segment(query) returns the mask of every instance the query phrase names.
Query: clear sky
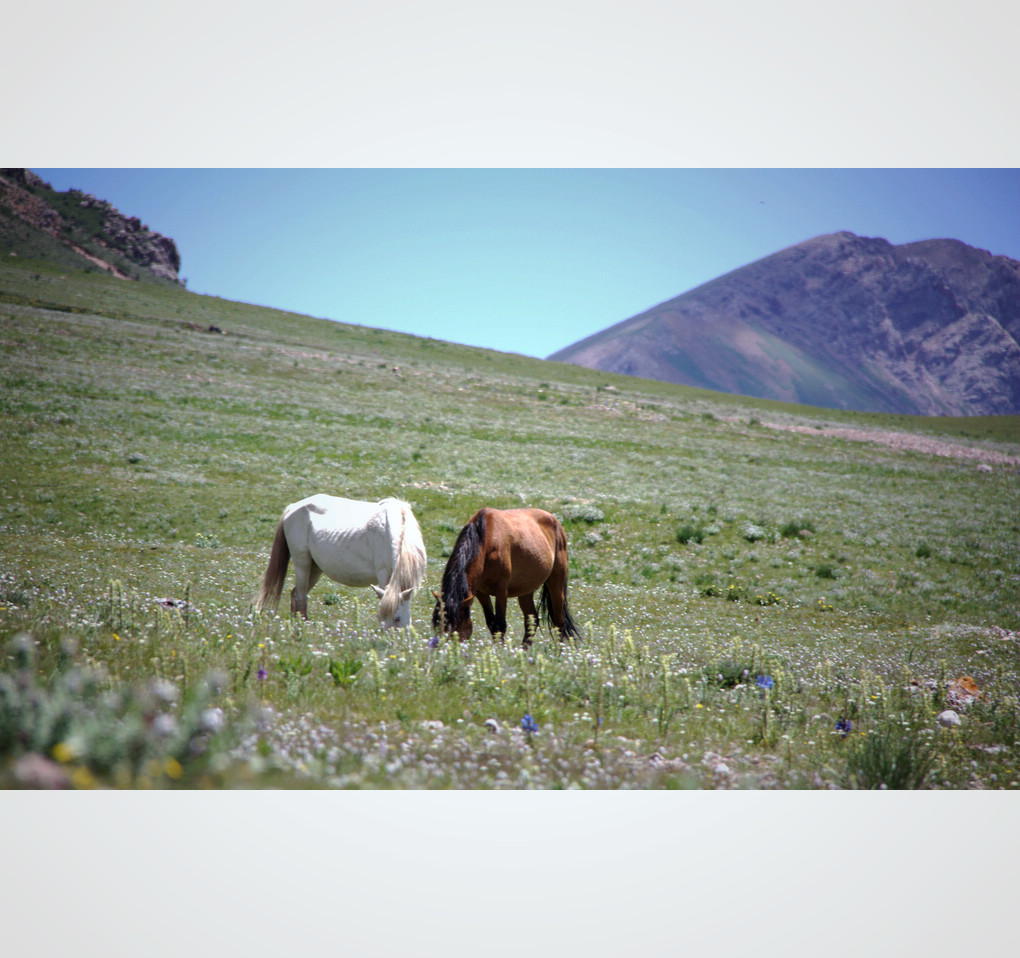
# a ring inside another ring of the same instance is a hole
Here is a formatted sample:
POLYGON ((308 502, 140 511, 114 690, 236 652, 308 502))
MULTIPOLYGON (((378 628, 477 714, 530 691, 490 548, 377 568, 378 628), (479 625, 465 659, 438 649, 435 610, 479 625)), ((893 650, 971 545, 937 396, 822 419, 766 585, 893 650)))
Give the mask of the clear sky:
POLYGON ((33 169, 56 189, 77 188, 96 195, 176 241, 189 290, 331 319, 541 357, 747 263, 814 236, 844 230, 897 243, 949 237, 1020 261, 1020 169, 142 169, 33 169))

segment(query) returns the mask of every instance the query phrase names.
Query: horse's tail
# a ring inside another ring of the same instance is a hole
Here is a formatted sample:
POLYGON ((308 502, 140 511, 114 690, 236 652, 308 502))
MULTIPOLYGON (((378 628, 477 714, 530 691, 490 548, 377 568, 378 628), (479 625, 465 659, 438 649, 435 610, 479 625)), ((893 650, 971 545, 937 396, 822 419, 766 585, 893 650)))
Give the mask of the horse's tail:
MULTIPOLYGON (((563 624, 561 631, 563 637, 580 637, 580 632, 573 620, 569 610, 567 598, 567 582, 564 578, 563 587, 563 624)), ((552 626, 551 609, 551 597, 548 582, 542 586, 539 605, 539 617, 547 625, 552 626)))
MULTIPOLYGON (((410 507, 407 503, 396 500, 395 505, 400 517, 400 529, 394 566, 385 590, 380 600, 379 614, 384 619, 392 617, 397 611, 402 593, 419 588, 424 580, 427 562, 427 555, 420 527, 410 507)), ((388 513, 391 524, 394 519, 394 510, 388 513)))
POLYGON ((275 534, 268 565, 264 575, 261 587, 255 599, 255 608, 260 611, 267 604, 274 607, 278 604, 285 580, 290 557, 290 551, 285 535, 283 521, 281 520, 275 534))
MULTIPOLYGON (((568 567, 566 534, 561 526, 557 521, 554 540, 555 555, 554 560, 554 565, 562 565, 562 609, 563 623, 560 629, 562 637, 580 637, 580 632, 573 620, 569 610, 568 601, 568 567)), ((539 602, 539 618, 552 627, 552 598, 548 581, 543 584, 539 602)))

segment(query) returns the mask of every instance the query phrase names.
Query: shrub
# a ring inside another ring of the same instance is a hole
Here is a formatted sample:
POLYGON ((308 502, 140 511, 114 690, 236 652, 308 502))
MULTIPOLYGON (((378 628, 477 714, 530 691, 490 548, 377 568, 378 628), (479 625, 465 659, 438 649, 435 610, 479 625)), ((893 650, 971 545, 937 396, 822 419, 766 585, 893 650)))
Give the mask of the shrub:
POLYGON ((805 531, 814 534, 815 530, 814 524, 809 520, 793 520, 783 524, 779 531, 780 536, 784 538, 794 538, 801 537, 805 531))
POLYGON ((854 737, 844 774, 844 780, 848 787, 862 789, 920 789, 934 764, 935 748, 930 737, 919 735, 917 731, 890 723, 886 723, 854 737))
POLYGON ((751 665, 730 660, 721 660, 703 668, 703 675, 708 683, 725 688, 731 688, 748 680, 751 670, 751 665))
POLYGON ((686 524, 677 531, 676 535, 677 541, 681 544, 686 545, 693 541, 698 544, 702 544, 705 534, 704 529, 686 524))
POLYGON ((764 528, 754 523, 749 522, 744 525, 741 535, 747 541, 752 543, 765 538, 767 534, 764 528))
POLYGON ((14 637, 8 646, 4 672, 0 673, 0 787, 8 780, 19 782, 18 761, 24 759, 53 784, 84 788, 105 785, 123 786, 190 785, 206 770, 212 754, 226 750, 223 711, 211 704, 222 687, 222 679, 214 675, 191 685, 183 696, 175 684, 157 677, 140 686, 113 685, 102 672, 81 666, 73 643, 62 643, 56 672, 45 685, 36 683, 35 641, 25 632, 14 637))
POLYGON ((604 521, 605 517, 604 512, 591 504, 571 504, 564 507, 561 514, 562 519, 567 522, 581 522, 592 524, 604 521))

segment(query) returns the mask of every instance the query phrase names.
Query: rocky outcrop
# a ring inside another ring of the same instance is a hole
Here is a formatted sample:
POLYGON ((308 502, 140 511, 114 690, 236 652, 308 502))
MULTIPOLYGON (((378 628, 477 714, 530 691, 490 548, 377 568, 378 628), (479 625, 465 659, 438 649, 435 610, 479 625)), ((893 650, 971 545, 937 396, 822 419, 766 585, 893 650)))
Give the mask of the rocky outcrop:
POLYGON ((31 192, 31 188, 48 186, 39 177, 27 170, 21 169, 0 169, 0 206, 4 206, 31 226, 53 237, 59 237, 63 224, 63 218, 40 197, 31 192))
POLYGON ((89 261, 122 278, 126 277, 123 260, 149 271, 153 276, 179 283, 180 256, 174 240, 151 230, 136 217, 126 216, 106 201, 75 189, 60 195, 37 175, 26 169, 0 169, 0 205, 32 227, 56 239, 89 261), (73 202, 64 205, 64 216, 53 208, 54 197, 67 197, 73 202), (93 228, 96 213, 100 215, 101 229, 96 233, 93 228), (79 211, 92 211, 89 217, 73 215, 79 211), (119 256, 104 255, 104 250, 115 251, 119 256))
POLYGON ((151 230, 136 217, 125 216, 110 204, 89 194, 82 194, 81 205, 84 209, 98 209, 103 215, 103 236, 107 245, 119 251, 131 262, 147 268, 156 275, 177 281, 181 263, 177 247, 173 240, 151 230))
POLYGON ((549 358, 601 369, 742 394, 827 407, 905 413, 960 415, 1020 413, 1020 263, 953 240, 932 240, 896 246, 883 239, 842 232, 809 240, 743 267, 554 354, 549 358))

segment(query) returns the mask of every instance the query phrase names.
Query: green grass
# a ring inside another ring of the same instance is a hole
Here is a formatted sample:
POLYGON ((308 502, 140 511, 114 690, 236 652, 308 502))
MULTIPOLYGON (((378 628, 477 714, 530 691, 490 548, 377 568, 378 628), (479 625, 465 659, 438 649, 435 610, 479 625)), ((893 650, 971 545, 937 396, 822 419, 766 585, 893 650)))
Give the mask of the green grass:
POLYGON ((5 674, 33 691, 0 705, 11 736, 0 760, 0 782, 17 784, 16 763, 30 750, 41 751, 75 784, 178 787, 615 788, 1016 787, 1019 777, 1017 647, 1020 623, 1020 494, 1015 471, 826 437, 761 429, 760 421, 867 426, 944 435, 1018 455, 1018 417, 949 420, 839 413, 720 395, 233 303, 157 284, 131 283, 36 262, 0 265, 0 630, 5 674), (398 494, 413 504, 429 553, 428 583, 413 603, 414 629, 398 634, 375 630, 373 596, 324 581, 311 593, 308 623, 250 609, 283 506, 317 490, 366 499, 398 494), (514 605, 506 646, 492 644, 480 623, 471 644, 428 646, 431 598, 458 530, 478 507, 526 504, 546 508, 562 517, 570 540, 571 606, 584 638, 564 645, 543 633, 528 654, 518 648, 523 629, 514 605), (938 724, 951 678, 972 675, 983 692, 953 729, 938 724), (156 688, 177 690, 156 708, 177 736, 166 743, 137 724, 156 688), (201 715, 220 709, 224 725, 204 737, 201 715), (76 700, 71 691, 92 682, 93 698, 76 700), (527 712, 540 730, 520 729, 527 712))

